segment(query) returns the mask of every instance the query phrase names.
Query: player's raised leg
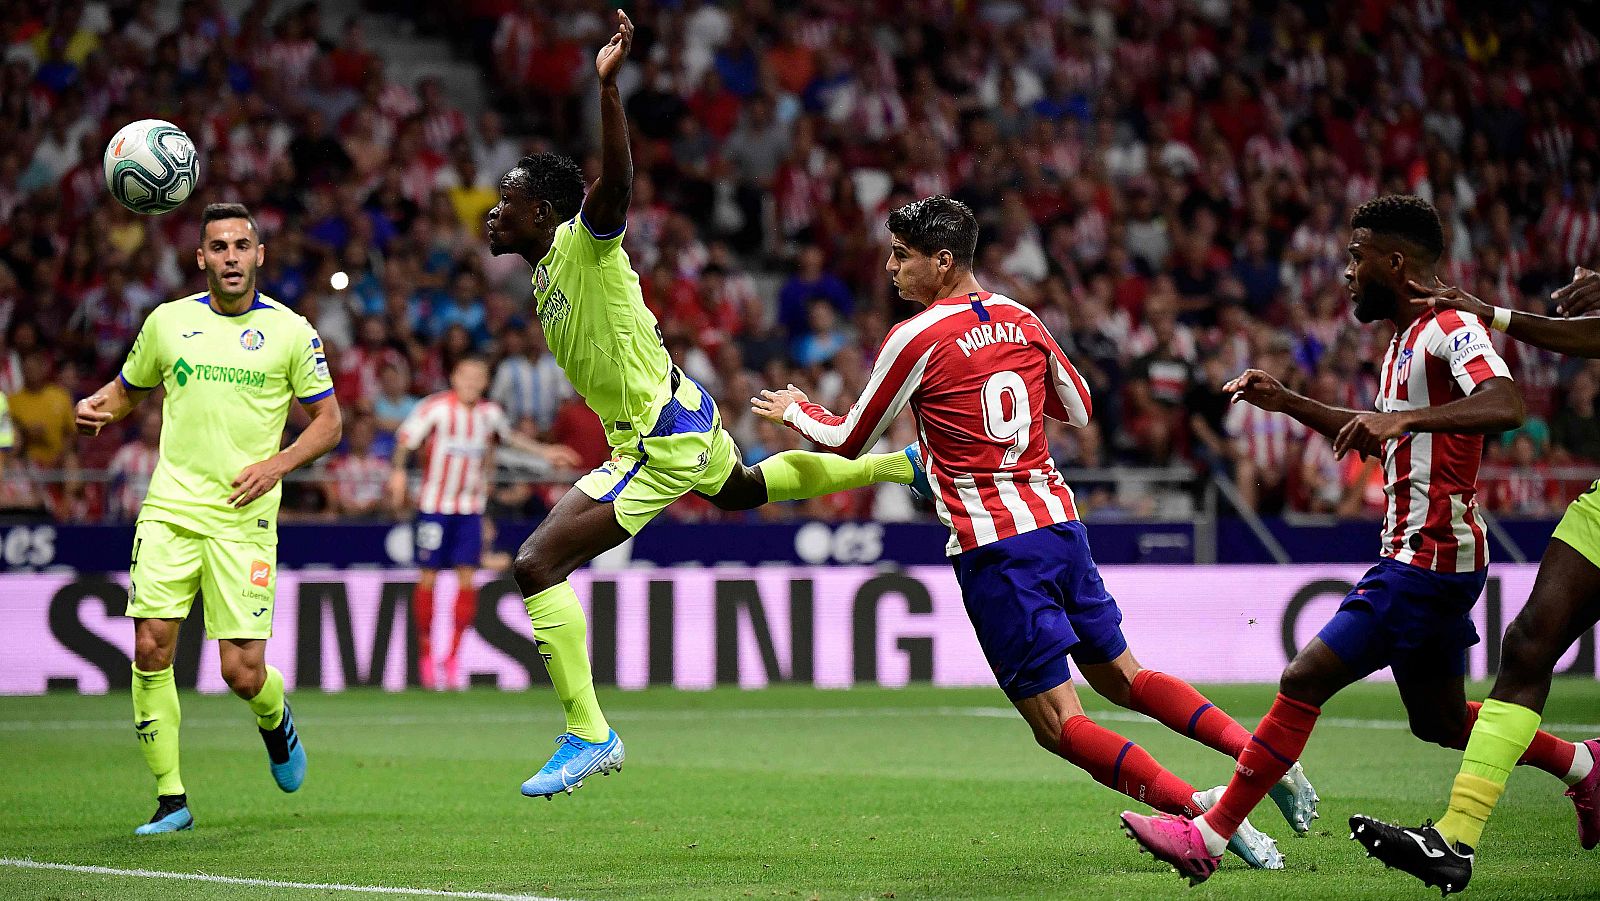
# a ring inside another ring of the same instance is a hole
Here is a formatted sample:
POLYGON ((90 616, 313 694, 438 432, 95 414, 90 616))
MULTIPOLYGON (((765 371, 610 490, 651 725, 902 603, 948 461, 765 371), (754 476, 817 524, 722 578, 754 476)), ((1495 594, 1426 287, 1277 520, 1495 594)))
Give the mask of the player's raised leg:
POLYGON ((149 821, 135 830, 136 834, 154 834, 192 829, 194 824, 179 771, 181 713, 172 664, 181 622, 176 619, 136 619, 135 624, 135 655, 131 688, 136 735, 145 761, 156 781, 157 810, 149 821))
POLYGON ((624 747, 601 710, 594 691, 587 644, 587 621, 568 577, 579 566, 628 539, 631 533, 619 523, 612 503, 590 498, 580 487, 569 491, 525 542, 513 562, 513 574, 524 596, 535 640, 565 714, 567 730, 558 738, 556 752, 540 770, 522 785, 523 795, 548 797, 577 788, 589 775, 619 770, 624 759, 624 747))
POLYGON ((1190 879, 1191 885, 1206 880, 1215 870, 1221 854, 1252 810, 1300 757, 1320 712, 1321 705, 1348 684, 1361 678, 1318 636, 1297 654, 1281 676, 1279 694, 1238 760, 1234 776, 1216 805, 1194 820, 1167 812, 1153 818, 1126 810, 1122 816, 1125 831, 1146 850, 1190 879))
MULTIPOLYGON (((1039 745, 1087 772, 1096 781, 1161 811, 1193 816, 1215 804, 1216 790, 1201 792, 1163 766, 1140 745, 1093 721, 1084 711, 1072 681, 1066 681, 1048 690, 1013 702, 1032 729, 1039 745)), ((1245 822, 1229 848, 1253 868, 1282 869, 1284 861, 1273 840, 1245 822)))
POLYGON ((918 459, 908 450, 883 454, 866 454, 854 459, 833 454, 794 450, 781 452, 752 467, 737 464, 721 490, 707 497, 721 509, 732 511, 753 509, 768 503, 807 499, 884 482, 911 485, 920 477, 925 482, 918 459))
MULTIPOLYGON (((1174 731, 1237 760, 1249 743, 1250 733, 1186 681, 1170 674, 1143 668, 1128 649, 1109 663, 1079 663, 1080 671, 1096 692, 1118 705, 1147 715, 1174 731)), ((1269 793, 1291 827, 1299 834, 1307 833, 1313 820, 1319 817, 1315 806, 1319 799, 1298 761, 1269 793)))

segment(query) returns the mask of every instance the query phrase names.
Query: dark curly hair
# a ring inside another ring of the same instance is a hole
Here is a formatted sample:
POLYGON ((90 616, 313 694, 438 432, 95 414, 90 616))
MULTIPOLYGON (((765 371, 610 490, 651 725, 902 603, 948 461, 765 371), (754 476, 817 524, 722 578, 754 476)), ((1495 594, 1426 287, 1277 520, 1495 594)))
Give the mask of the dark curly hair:
POLYGON ((890 232, 915 251, 931 256, 942 250, 949 250, 958 269, 972 269, 978 236, 978 225, 972 210, 964 203, 944 195, 935 195, 903 205, 889 214, 887 225, 890 232))
POLYGON ((572 158, 557 154, 545 152, 523 157, 513 171, 521 170, 522 175, 514 179, 532 198, 549 202, 559 221, 565 221, 576 216, 580 211, 587 186, 581 169, 572 158))
POLYGON ((1384 195, 1365 202, 1353 211, 1350 224, 1352 229, 1365 228, 1377 235, 1401 239, 1421 249, 1426 256, 1425 262, 1436 262, 1444 253, 1444 240, 1442 226, 1436 209, 1432 204, 1420 197, 1412 195, 1384 195))

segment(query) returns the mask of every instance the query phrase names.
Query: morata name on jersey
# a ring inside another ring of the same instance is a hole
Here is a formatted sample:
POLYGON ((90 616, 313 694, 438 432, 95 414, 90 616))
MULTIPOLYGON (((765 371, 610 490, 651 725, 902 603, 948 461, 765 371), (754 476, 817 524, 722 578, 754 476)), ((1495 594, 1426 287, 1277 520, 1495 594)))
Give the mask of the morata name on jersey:
POLYGON ((966 357, 970 357, 973 351, 998 343, 1016 343, 1025 345, 1029 343, 1028 338, 1016 323, 1001 321, 992 323, 985 323, 974 326, 965 336, 957 338, 957 345, 966 357))

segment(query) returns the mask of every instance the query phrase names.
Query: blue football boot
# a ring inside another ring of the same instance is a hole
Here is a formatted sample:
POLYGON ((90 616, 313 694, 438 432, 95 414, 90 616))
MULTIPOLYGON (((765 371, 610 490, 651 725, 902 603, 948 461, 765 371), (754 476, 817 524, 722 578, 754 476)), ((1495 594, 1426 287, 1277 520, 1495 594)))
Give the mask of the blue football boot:
POLYGON ((135 835, 152 835, 193 829, 195 820, 186 805, 186 794, 161 796, 158 799, 158 809, 149 822, 136 828, 135 835))
POLYGON ((565 792, 569 794, 582 785, 584 779, 596 773, 607 775, 622 768, 625 758, 624 745, 613 729, 605 741, 597 743, 587 742, 571 733, 565 733, 557 739, 557 749, 547 763, 532 777, 522 784, 521 791, 524 796, 552 798, 555 793, 565 792))
POLYGON ((277 728, 271 730, 258 728, 268 753, 270 771, 277 786, 284 792, 293 792, 299 789, 303 783, 307 768, 307 755, 297 733, 289 704, 285 701, 283 717, 277 728))
POLYGON ((907 446, 903 451, 911 463, 914 469, 914 479, 908 486, 909 490, 917 497, 930 502, 935 498, 917 444, 914 443, 907 446))

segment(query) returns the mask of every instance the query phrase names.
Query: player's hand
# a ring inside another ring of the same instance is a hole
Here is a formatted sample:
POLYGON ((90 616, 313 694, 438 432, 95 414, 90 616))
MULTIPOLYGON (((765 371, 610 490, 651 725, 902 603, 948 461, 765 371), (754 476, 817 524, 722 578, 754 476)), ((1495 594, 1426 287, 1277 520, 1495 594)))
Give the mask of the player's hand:
POLYGON ((392 509, 397 513, 403 511, 406 502, 407 474, 402 470, 396 470, 392 469, 388 477, 386 485, 386 495, 392 509))
POLYGON ((1231 394, 1233 404, 1243 401, 1268 411, 1282 411, 1289 392, 1277 378, 1264 371, 1256 369, 1249 369, 1224 385, 1223 390, 1231 394))
POLYGON ((97 394, 81 399, 75 407, 75 425, 80 435, 97 436, 104 425, 109 424, 113 417, 111 411, 100 409, 109 401, 104 395, 97 394))
POLYGON ((1581 267, 1575 267, 1573 282, 1553 292, 1552 299, 1557 302, 1556 313, 1567 318, 1575 318, 1600 310, 1600 273, 1581 267))
POLYGON ((600 83, 604 86, 612 85, 631 47, 634 32, 634 28, 628 16, 622 10, 617 10, 618 30, 604 47, 597 53, 596 66, 600 83))
POLYGON ((1408 280, 1407 285, 1417 296, 1411 302, 1416 305, 1428 307, 1437 310, 1449 309, 1474 315, 1487 325, 1494 315, 1494 307, 1473 295, 1456 287, 1446 285, 1436 280, 1436 284, 1430 287, 1413 280, 1408 280))
POLYGON ((1346 453, 1353 451, 1365 457, 1382 457, 1384 442, 1400 437, 1410 431, 1405 413, 1380 413, 1372 412, 1356 416, 1346 423, 1334 440, 1334 451, 1337 459, 1342 459, 1346 453))
POLYGON ((577 469, 581 464, 581 460, 577 452, 565 444, 546 444, 541 447, 540 453, 551 466, 563 469, 577 469))
POLYGON ((784 389, 774 391, 763 389, 758 397, 751 398, 752 410, 756 415, 780 425, 784 423, 784 415, 788 408, 794 404, 808 402, 808 398, 805 393, 791 384, 784 389))
POLYGON ((281 480, 288 470, 275 457, 251 465, 242 470, 232 483, 234 490, 227 501, 235 508, 243 508, 269 491, 281 480))

